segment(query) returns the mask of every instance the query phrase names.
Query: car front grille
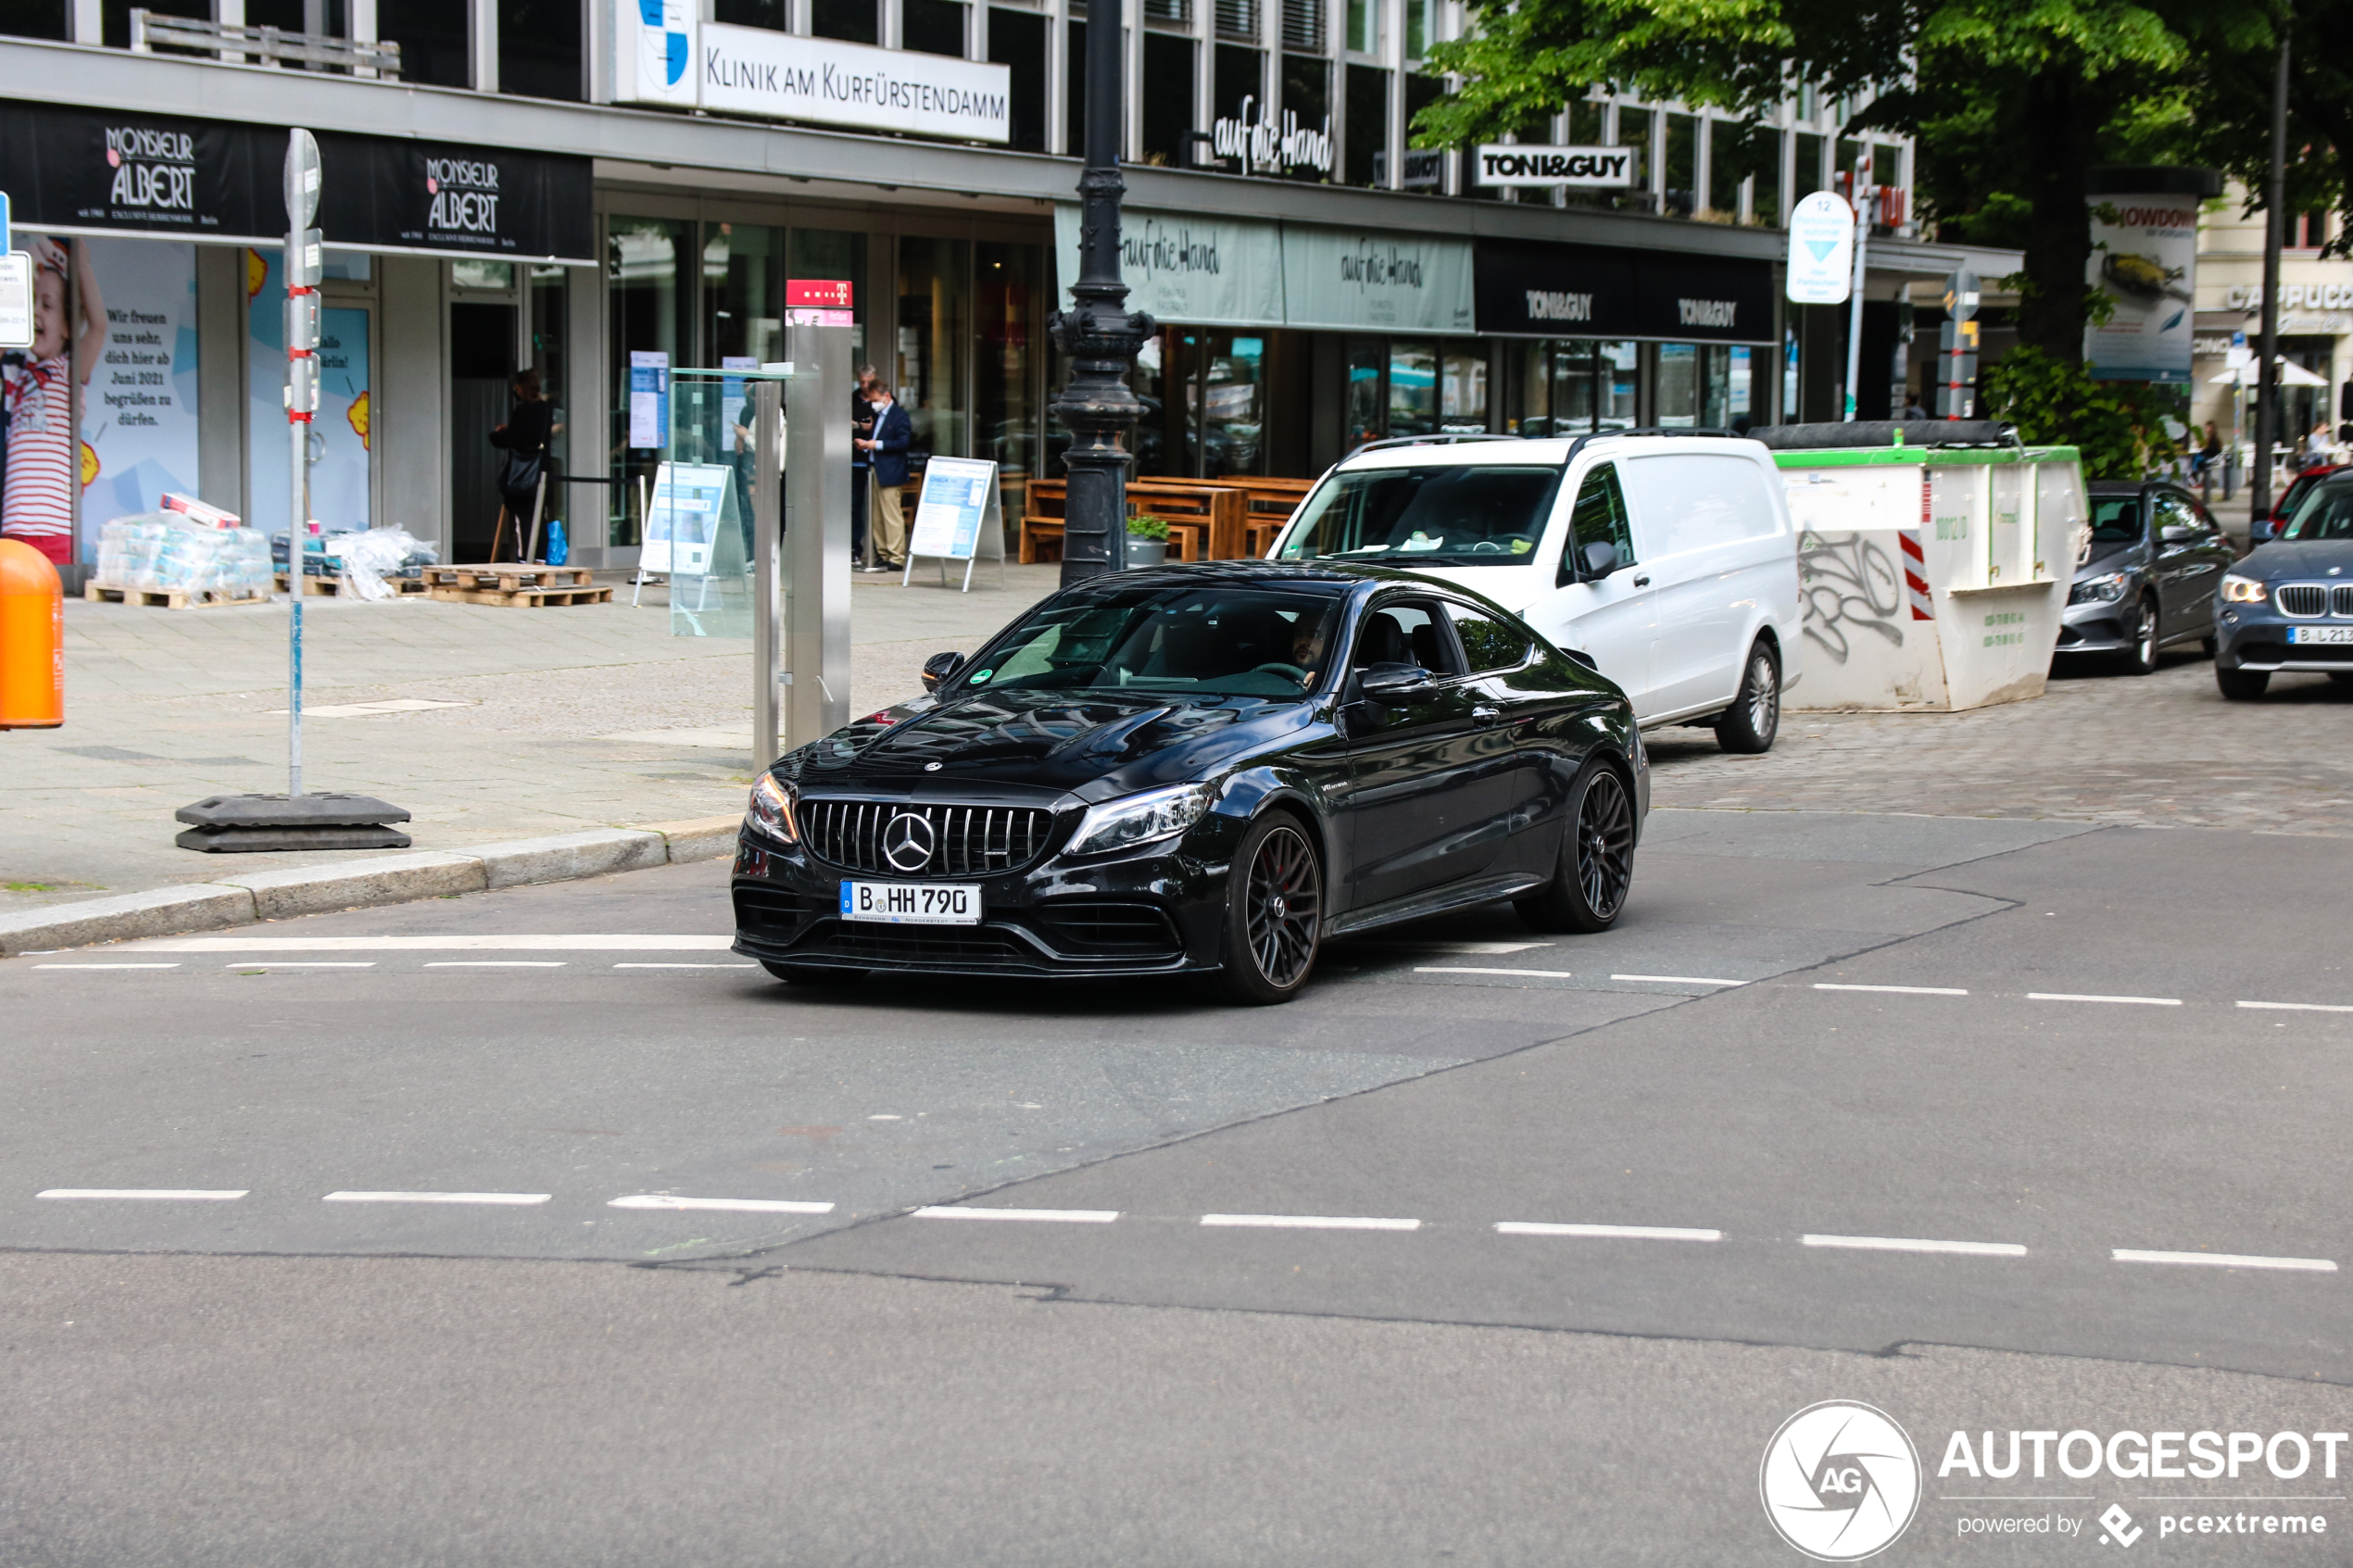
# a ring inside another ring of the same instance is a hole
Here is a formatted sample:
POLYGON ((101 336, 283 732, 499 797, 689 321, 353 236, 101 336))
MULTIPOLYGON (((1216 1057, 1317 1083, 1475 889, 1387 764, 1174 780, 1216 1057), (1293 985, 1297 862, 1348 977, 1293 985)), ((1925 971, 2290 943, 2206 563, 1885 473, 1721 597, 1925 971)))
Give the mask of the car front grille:
POLYGON ((738 931, 789 934, 818 910, 814 901, 774 884, 746 883, 734 886, 733 897, 738 931))
POLYGON ((2333 592, 2333 615, 2344 618, 2353 618, 2353 583, 2335 586, 2333 592))
POLYGON ((2282 585, 2277 589, 2275 598, 2282 614, 2292 617, 2318 617, 2328 613, 2331 596, 2328 585, 2320 583, 2292 583, 2282 585))
POLYGON ((1017 937, 1002 930, 985 926, 970 927, 902 926, 836 921, 825 923, 793 949, 794 957, 821 956, 838 960, 891 964, 934 964, 979 969, 1028 969, 1037 967, 1038 956, 1017 937))
POLYGON ((991 876, 1023 869, 1043 854, 1054 827, 1053 812, 1041 809, 804 799, 796 815, 804 840, 816 857, 836 866, 881 875, 945 878, 991 876), (903 817, 915 818, 921 829, 903 823, 894 837, 893 824, 903 817), (895 846, 900 851, 895 861, 887 851, 895 846))

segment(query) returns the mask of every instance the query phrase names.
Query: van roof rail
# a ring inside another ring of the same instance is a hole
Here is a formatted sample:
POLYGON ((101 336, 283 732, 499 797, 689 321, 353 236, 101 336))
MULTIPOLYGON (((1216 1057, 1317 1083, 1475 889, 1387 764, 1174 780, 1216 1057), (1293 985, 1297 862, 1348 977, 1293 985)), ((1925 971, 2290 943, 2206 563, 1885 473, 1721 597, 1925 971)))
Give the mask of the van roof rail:
POLYGON ((1342 460, 1364 452, 1416 445, 1478 442, 1519 441, 1527 438, 1513 434, 1497 433, 1440 433, 1431 434, 1391 437, 1367 442, 1353 448, 1344 456, 1342 460))

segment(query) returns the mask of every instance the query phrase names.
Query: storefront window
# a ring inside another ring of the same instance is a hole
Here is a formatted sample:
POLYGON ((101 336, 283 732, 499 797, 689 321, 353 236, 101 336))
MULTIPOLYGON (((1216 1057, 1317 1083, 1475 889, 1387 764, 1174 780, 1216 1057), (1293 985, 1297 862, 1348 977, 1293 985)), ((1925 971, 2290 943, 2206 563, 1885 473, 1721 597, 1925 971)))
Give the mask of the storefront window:
POLYGON ((1376 68, 1351 65, 1346 68, 1347 94, 1345 182, 1361 187, 1385 184, 1388 131, 1388 72, 1376 68))
POLYGON ((691 224, 677 220, 615 216, 610 219, 607 255, 610 315, 608 348, 613 379, 607 447, 611 455, 608 544, 634 546, 642 538, 645 491, 649 490, 666 434, 669 373, 692 351, 694 301, 691 224))
POLYGON ((895 364, 882 364, 882 374, 895 385, 897 398, 910 415, 914 435, 910 456, 919 463, 931 455, 962 456, 967 454, 967 346, 970 342, 970 242, 907 237, 900 240, 895 364))
POLYGON ((989 11, 989 60, 1009 67, 1009 145, 1013 150, 1043 151, 1046 146, 1046 71, 1047 18, 1037 14, 1000 7, 989 11))
POLYGON ((574 0, 501 0, 497 8, 498 22, 498 87, 504 93, 537 98, 578 102, 585 98, 582 33, 584 8, 574 0))
POLYGON ((1379 340, 1353 339, 1347 344, 1343 411, 1344 420, 1344 448, 1350 450, 1385 435, 1385 403, 1384 372, 1387 367, 1387 348, 1379 340))
POLYGON ((1158 32, 1148 32, 1143 40, 1142 144, 1146 163, 1181 168, 1190 163, 1185 153, 1188 133, 1193 129, 1197 46, 1191 39, 1158 32))
POLYGON ((1263 334, 1212 333, 1207 337, 1201 397, 1202 437, 1201 475, 1209 479, 1227 475, 1260 474, 1266 472, 1265 338, 1263 334))
POLYGON ((1483 352, 1447 351, 1441 358, 1440 412, 1441 430, 1453 433, 1475 433, 1486 432, 1488 406, 1488 361, 1483 352))
MULTIPOLYGON (((556 407, 556 428, 549 442, 550 466, 556 473, 569 472, 569 359, 566 354, 570 270, 560 266, 534 266, 528 279, 529 364, 538 374, 544 396, 556 407)), ((552 481, 547 503, 549 515, 568 518, 584 507, 593 515, 598 486, 557 486, 552 481)))
POLYGON ((975 245, 976 303, 979 361, 975 380, 977 438, 974 454, 998 463, 1003 514, 1009 526, 1017 526, 1027 480, 1038 474, 1041 389, 1038 356, 1045 293, 1046 252, 1039 246, 984 242, 975 245))
POLYGON ((1387 434, 1390 436, 1413 436, 1437 433, 1439 422, 1438 352, 1428 342, 1393 341, 1390 345, 1388 358, 1387 434))
POLYGON ((1631 341, 1599 344, 1600 373, 1597 385, 1602 396, 1596 423, 1603 430, 1630 429, 1639 423, 1639 345, 1631 341))
POLYGON ((467 0, 377 0, 378 39, 400 44, 403 83, 455 87, 470 86, 471 44, 467 0))
POLYGON ((1667 428, 1689 428, 1700 422, 1701 385, 1697 345, 1687 344, 1662 344, 1656 347, 1656 424, 1667 428))
POLYGON ((709 368, 735 368, 729 362, 749 360, 755 365, 786 358, 784 341, 784 230, 766 226, 723 222, 705 224, 701 257, 704 334, 701 355, 709 368))

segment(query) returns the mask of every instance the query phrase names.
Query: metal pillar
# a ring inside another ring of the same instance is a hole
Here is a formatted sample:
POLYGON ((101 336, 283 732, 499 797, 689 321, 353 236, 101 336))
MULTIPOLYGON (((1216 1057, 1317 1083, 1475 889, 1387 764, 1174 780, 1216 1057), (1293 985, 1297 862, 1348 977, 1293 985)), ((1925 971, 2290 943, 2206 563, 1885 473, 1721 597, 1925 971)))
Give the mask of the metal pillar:
POLYGON ((2286 127, 2290 58, 2290 42, 2283 30, 2277 58, 2265 212, 2266 227, 2262 276, 2261 323, 2250 517, 2259 521, 2268 515, 2271 505, 2272 447, 2279 439, 2279 405, 2278 345, 2280 255, 2283 239, 2286 127))
POLYGON ((1126 381, 1140 342, 1156 329, 1150 315, 1125 309, 1127 292, 1121 275, 1119 225, 1124 182, 1118 171, 1122 129, 1123 34, 1121 7, 1105 5, 1091 10, 1086 36, 1085 164, 1078 185, 1082 200, 1079 279, 1072 288, 1073 307, 1054 314, 1049 330, 1073 362, 1072 378, 1052 407, 1074 435, 1063 459, 1067 477, 1062 581, 1065 585, 1126 568, 1125 484, 1128 462, 1127 437, 1143 408, 1126 381))
POLYGON ((779 468, 782 385, 772 379, 752 383, 754 415, 754 476, 751 497, 753 544, 752 609, 754 700, 753 709, 753 746, 755 762, 763 768, 779 756, 779 687, 780 615, 777 547, 782 502, 779 468))
POLYGON ((852 371, 849 328, 794 324, 786 329, 793 372, 786 385, 786 747, 797 748, 844 726, 850 718, 850 470, 852 455, 849 398, 852 371))

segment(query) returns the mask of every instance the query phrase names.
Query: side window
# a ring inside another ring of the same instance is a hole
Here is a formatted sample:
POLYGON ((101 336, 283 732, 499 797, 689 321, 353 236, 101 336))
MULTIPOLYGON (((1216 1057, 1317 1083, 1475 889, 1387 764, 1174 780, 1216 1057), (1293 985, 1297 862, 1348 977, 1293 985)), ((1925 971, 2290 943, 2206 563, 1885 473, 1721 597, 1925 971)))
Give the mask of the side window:
POLYGON ((1471 673, 1516 668, 1526 661, 1531 646, 1527 634, 1469 608, 1451 603, 1446 606, 1471 673))
POLYGON ((1579 488, 1572 509, 1570 540, 1564 553, 1556 582, 1563 585, 1576 580, 1588 546, 1602 541, 1616 546, 1619 566, 1632 565, 1636 558, 1625 501, 1614 464, 1604 464, 1589 471, 1579 488))
POLYGON ((1454 676, 1464 672, 1453 641, 1434 604, 1425 601, 1391 601, 1377 606, 1365 619, 1355 644, 1353 665, 1357 671, 1377 663, 1407 663, 1419 665, 1441 676, 1454 676))
POLYGON ((2203 533, 2201 521, 2185 498, 2172 493, 2159 491, 2154 498, 2154 518, 2158 538, 2162 543, 2168 530, 2186 528, 2196 533, 2203 533))
POLYGON ((1723 547, 1776 534, 1781 530, 1764 469, 1750 459, 1727 454, 1669 453, 1627 460, 1624 480, 1649 558, 1723 547))

